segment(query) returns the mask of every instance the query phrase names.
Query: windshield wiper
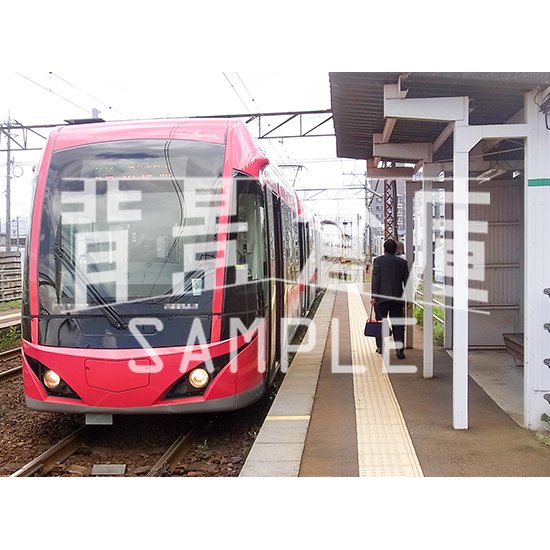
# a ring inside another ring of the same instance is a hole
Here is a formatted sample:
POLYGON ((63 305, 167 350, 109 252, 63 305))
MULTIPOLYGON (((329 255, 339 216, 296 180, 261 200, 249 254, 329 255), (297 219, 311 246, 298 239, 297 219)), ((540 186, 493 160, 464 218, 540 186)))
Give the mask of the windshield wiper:
MULTIPOLYGON (((63 258, 59 255, 55 254, 55 285, 57 304, 59 305, 60 301, 62 278, 62 264, 61 259, 63 258)), ((60 214, 58 221, 58 225, 57 225, 55 246, 60 250, 62 249, 62 245, 61 241, 62 237, 62 217, 60 214)))
POLYGON ((87 290, 96 302, 100 310, 111 324, 118 329, 123 329, 128 328, 128 324, 124 320, 108 302, 103 297, 96 288, 89 280, 83 272, 75 263, 72 259, 68 258, 63 249, 56 244, 52 247, 52 251, 57 258, 63 262, 65 266, 69 268, 74 274, 79 276, 86 286, 87 290))
MULTIPOLYGON (((61 238, 61 216, 60 216, 57 230, 56 241, 51 250, 54 254, 57 261, 62 262, 74 274, 79 276, 86 286, 88 292, 95 300, 99 308, 111 325, 118 329, 124 329, 128 328, 128 324, 124 320, 118 313, 104 298, 95 286, 89 280, 86 275, 62 247, 61 238)), ((61 281, 61 268, 60 263, 56 268, 56 293, 59 298, 59 288, 61 281)))

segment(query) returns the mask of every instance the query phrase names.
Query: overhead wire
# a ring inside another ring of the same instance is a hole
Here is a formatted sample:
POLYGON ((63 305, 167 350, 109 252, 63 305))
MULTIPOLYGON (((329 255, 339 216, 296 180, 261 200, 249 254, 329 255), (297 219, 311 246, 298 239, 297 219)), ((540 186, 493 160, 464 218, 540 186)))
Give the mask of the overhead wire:
MULTIPOLYGON (((248 105, 239 93, 230 79, 225 72, 222 73, 229 84, 243 105, 249 113, 252 113, 253 111, 248 105)), ((238 78, 249 96, 250 96, 251 100, 255 105, 261 113, 261 110, 258 104, 246 86, 243 80, 238 73, 235 73, 238 78)), ((272 140, 268 140, 268 144, 272 151, 278 158, 280 162, 286 162, 283 158, 280 153, 271 141, 272 140)))
MULTIPOLYGON (((238 72, 234 73, 241 83, 252 102, 257 108, 258 112, 263 112, 259 105, 251 93, 241 77, 238 72)), ((280 162, 285 162, 282 156, 279 151, 276 147, 271 140, 268 140, 268 144, 271 149, 278 158, 280 162)), ((285 149, 285 154, 288 156, 285 149)), ((250 109, 248 110, 253 112, 250 109)))
POLYGON ((239 80, 250 97, 252 102, 258 107, 259 112, 261 112, 261 110, 259 106, 248 89, 246 85, 242 79, 238 72, 237 71, 236 75, 239 80))
POLYGON ((243 99, 240 95, 231 81, 225 72, 222 72, 222 73, 226 80, 237 96, 241 102, 248 112, 252 112, 251 110, 243 99))
POLYGON ((113 109, 113 107, 94 96, 90 94, 81 88, 68 81, 52 71, 49 71, 49 75, 54 77, 58 79, 97 102, 101 104, 114 112, 118 113, 126 118, 130 118, 130 116, 116 109, 113 109))
POLYGON ((69 103, 78 108, 88 113, 89 113, 89 109, 87 109, 56 92, 39 83, 28 77, 22 74, 23 73, 16 72, 17 75, 25 79, 39 87, 47 91, 69 103))
MULTIPOLYGON (((280 144, 283 151, 287 158, 284 162, 287 163, 291 162, 296 163, 328 162, 334 162, 334 159, 306 159, 298 161, 294 160, 290 160, 290 156, 283 143, 283 141, 281 138, 280 144)), ((237 77, 246 91, 257 108, 259 112, 263 112, 262 111, 241 77, 239 73, 235 73, 237 77)), ((283 160, 280 154, 270 140, 269 142, 272 148, 277 154, 280 159, 283 160)), ((343 166, 343 159, 339 159, 342 174, 342 178, 344 179, 343 166)), ((343 186, 345 183, 343 180, 343 186)))
MULTIPOLYGON (((287 159, 284 159, 278 149, 271 140, 268 140, 269 146, 274 153, 278 158, 280 163, 287 163, 291 162, 295 163, 330 162, 334 162, 334 159, 306 159, 299 161, 291 161, 290 156, 281 139, 280 144, 287 159)), ((257 111, 261 113, 262 110, 250 91, 240 74, 238 72, 234 74, 243 88, 249 96, 257 111)), ((227 74, 224 71, 222 74, 232 89, 248 112, 252 114, 252 109, 250 109, 248 105, 236 88, 235 86, 227 74)), ((340 160, 342 164, 342 159, 340 159, 340 160)))

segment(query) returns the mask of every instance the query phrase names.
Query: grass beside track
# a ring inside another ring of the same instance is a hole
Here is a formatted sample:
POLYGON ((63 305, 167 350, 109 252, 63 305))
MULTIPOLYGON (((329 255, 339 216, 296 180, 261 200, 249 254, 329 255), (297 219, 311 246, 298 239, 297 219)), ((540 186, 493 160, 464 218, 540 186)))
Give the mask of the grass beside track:
POLYGON ((5 302, 0 302, 0 312, 4 311, 8 311, 14 309, 20 309, 22 304, 21 298, 17 300, 12 300, 5 302))
POLYGON ((0 329, 0 351, 5 351, 19 347, 21 346, 20 340, 21 334, 20 325, 14 325, 4 329, 0 329))

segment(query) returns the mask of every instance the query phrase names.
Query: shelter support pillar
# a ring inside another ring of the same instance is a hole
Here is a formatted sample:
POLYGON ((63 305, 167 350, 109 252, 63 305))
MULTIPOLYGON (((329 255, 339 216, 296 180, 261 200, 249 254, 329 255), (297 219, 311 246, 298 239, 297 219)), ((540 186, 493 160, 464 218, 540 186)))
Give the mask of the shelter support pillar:
POLYGON ((524 317, 524 418, 525 426, 530 429, 540 429, 544 426, 541 417, 543 413, 550 414, 550 402, 543 397, 550 394, 550 295, 544 291, 550 288, 550 256, 548 252, 548 214, 550 207, 550 115, 540 111, 539 107, 550 92, 550 88, 542 92, 534 91, 525 95, 525 110, 528 129, 525 160, 526 183, 525 190, 525 235, 524 248, 525 254, 524 277, 525 298, 524 317))
POLYGON ((423 320, 424 324, 423 343, 423 378, 433 378, 433 333, 434 313, 433 309, 434 251, 433 244, 434 240, 433 207, 433 181, 438 178, 440 170, 440 164, 424 163, 421 173, 422 181, 424 233, 423 238, 424 261, 423 268, 423 320))
MULTIPOLYGON (((468 331, 469 225, 468 199, 469 185, 469 152, 481 139, 497 139, 519 137, 526 137, 530 124, 511 124, 476 126, 469 126, 469 99, 465 97, 423 98, 400 98, 393 88, 384 87, 384 113, 386 117, 449 121, 454 121, 454 143, 453 166, 454 177, 453 194, 453 380, 453 428, 458 429, 468 429, 468 331)), ((545 163, 544 169, 528 177, 550 183, 550 171, 545 163)), ((542 143, 537 148, 537 159, 543 158, 546 153, 546 161, 538 161, 548 163, 548 141, 545 154, 542 143)), ((535 198, 527 197, 531 206, 535 208, 535 198)), ((543 246, 535 246, 534 251, 540 255, 543 246)), ((538 114, 538 129, 544 119, 538 114)), ((542 273, 538 270, 539 285, 542 281, 542 273)), ((534 263, 531 255, 526 264, 534 263)), ((541 244, 541 239, 535 239, 536 244, 541 244)), ((529 318, 529 311, 526 307, 526 317, 529 318)), ((528 234, 533 235, 534 227, 528 234)), ((530 282, 526 276, 526 285, 530 282)), ((544 311, 550 315, 550 309, 544 311)), ((526 343, 529 349, 529 337, 526 343)), ((547 322, 550 329, 550 318, 547 322)), ((538 135, 540 140, 540 129, 538 135)))
POLYGON ((469 299, 469 201, 469 152, 480 140, 506 137, 519 138, 525 137, 527 130, 527 124, 514 124, 469 126, 466 119, 456 122, 455 131, 453 166, 453 237, 452 242, 453 282, 453 423, 454 429, 468 429, 468 385, 469 365, 468 358, 469 324, 468 313, 469 299))
POLYGON ((444 245, 444 276, 445 298, 445 316, 444 339, 444 347, 448 350, 453 348, 453 317, 451 313, 453 309, 452 260, 451 254, 452 252, 452 231, 453 203, 448 199, 450 192, 445 194, 445 222, 444 245))
MULTIPOLYGON (((455 429, 464 429, 468 427, 468 394, 467 390, 468 374, 468 193, 468 170, 469 150, 482 136, 472 143, 469 125, 469 98, 463 97, 402 99, 396 96, 393 90, 384 88, 384 114, 388 117, 451 121, 455 121, 455 143, 453 164, 455 197, 454 210, 454 255, 453 280, 455 297, 453 326, 454 336, 453 369, 453 425, 455 429), (464 131, 467 135, 459 135, 458 130, 464 131)), ((424 322, 425 331, 428 321, 425 317, 424 322)))
POLYGON ((427 175, 423 173, 422 182, 424 230, 423 241, 424 256, 423 275, 423 323, 424 327, 423 336, 423 378, 433 378, 433 198, 432 194, 433 183, 431 178, 427 175))
MULTIPOLYGON (((414 196, 417 186, 414 182, 406 181, 405 188, 405 254, 409 267, 411 282, 413 278, 413 272, 412 274, 414 260, 413 256, 414 252, 413 236, 414 222, 414 196)), ((410 324, 406 324, 405 329, 405 348, 410 349, 413 347, 413 343, 414 325, 410 324)), ((412 292, 406 303, 405 310, 405 315, 408 319, 412 319, 413 313, 413 299, 412 292)))
MULTIPOLYGON (((468 376, 469 372, 468 351, 468 257, 469 217, 468 201, 469 181, 469 148, 465 150, 460 150, 455 146, 454 156, 453 199, 453 316, 453 428, 458 429, 468 429, 468 376)), ((464 127, 456 127, 455 131, 457 136, 464 127)))

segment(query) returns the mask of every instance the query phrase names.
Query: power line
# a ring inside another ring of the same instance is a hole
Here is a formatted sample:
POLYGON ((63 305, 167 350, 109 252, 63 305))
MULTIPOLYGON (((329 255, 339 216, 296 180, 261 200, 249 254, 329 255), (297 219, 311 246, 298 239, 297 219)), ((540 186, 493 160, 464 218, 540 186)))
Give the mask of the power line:
MULTIPOLYGON (((252 111, 248 106, 235 87, 225 72, 222 73, 229 84, 243 105, 250 114, 252 111)), ((283 162, 284 160, 280 153, 270 141, 268 143, 271 148, 273 152, 278 158, 280 162, 283 162)), ((240 76, 236 73, 239 79, 252 100, 252 102, 257 104, 244 83, 240 76)))
POLYGON ((77 90, 86 95, 95 101, 105 106, 110 110, 114 111, 127 118, 131 118, 130 116, 115 109, 114 109, 106 103, 104 102, 75 85, 51 71, 48 73, 51 75, 77 90))
POLYGON ((221 72, 237 96, 245 108, 249 113, 251 112, 250 108, 248 106, 242 98, 228 77, 225 72, 221 72))
MULTIPOLYGON (((251 93, 243 80, 238 72, 235 73, 241 83, 250 98, 252 102, 257 108, 260 113, 262 110, 251 93)), ((283 159, 283 157, 272 142, 268 141, 269 145, 275 153, 279 158, 281 162, 288 162, 288 160, 283 159)), ((279 141, 279 142, 283 151, 287 158, 290 156, 288 152, 284 146, 282 138, 279 141)))
POLYGON ((261 112, 261 109, 252 95, 248 89, 244 82, 240 76, 238 72, 237 71, 236 75, 239 80, 250 97, 252 102, 256 105, 259 111, 261 112))
POLYGON ((352 159, 329 158, 315 158, 293 159, 289 159, 284 162, 299 164, 299 163, 303 164, 314 163, 324 163, 328 162, 332 163, 336 163, 340 162, 342 167, 343 162, 352 162, 352 159))
POLYGON ((45 90, 57 96, 87 113, 89 113, 89 110, 83 107, 68 99, 60 94, 57 93, 43 85, 20 73, 16 72, 17 75, 27 80, 45 90))

